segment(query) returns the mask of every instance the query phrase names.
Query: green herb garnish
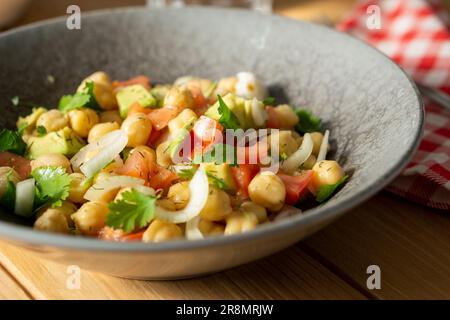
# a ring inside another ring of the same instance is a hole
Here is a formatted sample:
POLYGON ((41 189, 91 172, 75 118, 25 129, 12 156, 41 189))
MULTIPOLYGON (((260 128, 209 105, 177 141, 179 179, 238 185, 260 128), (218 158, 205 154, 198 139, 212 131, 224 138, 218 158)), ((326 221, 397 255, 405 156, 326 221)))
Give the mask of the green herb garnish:
POLYGON ((62 167, 50 167, 41 167, 34 170, 31 174, 36 182, 35 204, 37 208, 47 204, 49 204, 53 207, 57 207, 61 206, 63 201, 69 196, 69 192, 71 181, 70 177, 62 167))
POLYGON ((321 127, 321 120, 318 116, 313 115, 311 111, 304 109, 296 109, 295 111, 299 119, 299 121, 295 128, 296 131, 302 133, 308 133, 312 132, 319 131, 321 127))
POLYGON ((267 105, 274 106, 276 102, 276 99, 273 97, 268 97, 263 100, 263 104, 267 106, 267 105))
POLYGON ((59 109, 64 112, 68 112, 72 110, 81 108, 85 107, 100 111, 101 109, 95 97, 94 92, 94 83, 95 82, 91 81, 86 83, 85 87, 82 92, 78 92, 73 95, 66 95, 61 98, 59 102, 59 109))
POLYGON ((7 151, 23 156, 26 150, 27 146, 25 142, 23 140, 20 133, 16 131, 12 131, 7 129, 3 129, 1 130, 0 131, 0 152, 7 151))
POLYGON ((218 112, 220 116, 219 121, 219 123, 223 125, 225 129, 239 129, 240 127, 240 123, 238 119, 225 103, 220 95, 218 95, 218 101, 219 103, 218 112))
POLYGON ((14 211, 16 194, 16 189, 15 184, 11 181, 12 169, 7 175, 6 179, 7 181, 5 191, 3 195, 0 199, 0 204, 6 208, 14 211))
POLYGON ((122 194, 122 199, 117 200, 109 204, 109 213, 106 219, 106 225, 115 229, 121 229, 125 232, 129 232, 134 230, 137 228, 143 228, 154 218, 155 212, 155 206, 157 198, 156 196, 151 196, 145 195, 133 189, 132 191, 127 191, 122 194))
POLYGON ((43 126, 38 126, 37 129, 38 136, 41 137, 47 134, 47 131, 45 127, 43 126))

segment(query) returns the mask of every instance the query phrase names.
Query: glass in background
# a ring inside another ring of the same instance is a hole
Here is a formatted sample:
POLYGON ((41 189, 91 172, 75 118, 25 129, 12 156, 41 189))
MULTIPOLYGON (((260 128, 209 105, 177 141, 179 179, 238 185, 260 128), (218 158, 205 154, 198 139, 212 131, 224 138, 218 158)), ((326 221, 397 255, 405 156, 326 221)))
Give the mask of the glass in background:
POLYGON ((175 7, 181 7, 187 5, 211 5, 216 6, 235 7, 246 8, 259 11, 265 13, 271 13, 273 0, 147 0, 148 6, 153 7, 164 7, 168 6, 175 7))

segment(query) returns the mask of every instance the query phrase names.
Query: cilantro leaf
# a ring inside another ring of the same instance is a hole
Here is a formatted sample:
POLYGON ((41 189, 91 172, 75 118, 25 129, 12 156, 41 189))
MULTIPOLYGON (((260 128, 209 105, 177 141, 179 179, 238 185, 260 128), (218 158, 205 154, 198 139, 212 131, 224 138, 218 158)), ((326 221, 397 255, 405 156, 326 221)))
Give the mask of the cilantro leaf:
POLYGON ((48 167, 41 167, 34 170, 31 174, 36 181, 36 186, 35 203, 37 207, 47 204, 51 204, 54 207, 58 207, 62 205, 62 201, 66 199, 69 195, 69 191, 71 182, 71 178, 62 167, 54 167, 50 166, 48 167))
POLYGON ((239 129, 240 127, 240 123, 238 119, 225 103, 220 95, 218 95, 218 101, 219 103, 218 112, 220 116, 219 123, 223 125, 225 129, 239 129))
POLYGON ((154 218, 155 212, 155 206, 157 197, 145 195, 133 189, 132 191, 127 191, 122 194, 122 199, 113 202, 109 204, 109 212, 106 218, 106 225, 115 229, 121 229, 125 232, 129 232, 134 230, 137 228, 143 228, 154 218))
POLYGON ((59 102, 59 109, 64 112, 68 112, 72 110, 77 109, 84 107, 90 108, 95 110, 100 111, 101 109, 95 97, 94 92, 94 83, 95 82, 91 81, 86 83, 85 87, 82 92, 78 92, 73 95, 66 95, 61 98, 59 102))
POLYGON ((273 97, 268 97, 263 100, 263 104, 267 106, 268 105, 272 106, 275 105, 276 101, 277 100, 273 97))
POLYGON ((320 203, 326 202, 335 192, 336 191, 345 183, 348 178, 348 176, 347 175, 342 178, 335 184, 327 185, 323 185, 320 187, 316 196, 316 201, 320 203))
POLYGON ((0 204, 4 206, 4 207, 8 209, 13 210, 15 206, 16 190, 15 184, 11 181, 10 177, 12 173, 12 169, 7 175, 7 181, 5 191, 3 195, 0 199, 0 204))
POLYGON ((38 126, 37 129, 38 136, 41 137, 47 134, 47 131, 45 127, 43 126, 38 126))
POLYGON ((68 112, 75 109, 81 108, 88 104, 90 100, 90 96, 88 94, 84 93, 77 93, 74 95, 66 95, 61 98, 59 102, 59 109, 64 112, 68 112))
POLYGON ((313 115, 311 111, 304 109, 296 109, 295 111, 299 119, 298 123, 295 127, 296 131, 302 133, 308 133, 312 132, 319 131, 321 126, 321 120, 318 116, 313 115))
POLYGON ((23 140, 20 133, 15 131, 12 131, 7 129, 4 129, 0 130, 0 152, 7 151, 9 151, 22 156, 25 152, 27 147, 26 143, 23 140))

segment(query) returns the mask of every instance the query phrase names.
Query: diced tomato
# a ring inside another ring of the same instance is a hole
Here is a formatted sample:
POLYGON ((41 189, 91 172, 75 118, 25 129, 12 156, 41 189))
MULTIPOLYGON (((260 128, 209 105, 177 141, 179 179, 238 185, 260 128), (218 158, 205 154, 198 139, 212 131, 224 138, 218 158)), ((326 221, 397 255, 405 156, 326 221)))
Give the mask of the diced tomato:
POLYGON ((254 164, 261 163, 262 160, 265 160, 269 158, 268 151, 268 146, 267 139, 265 138, 257 142, 252 144, 248 146, 242 147, 239 146, 236 148, 238 163, 254 164))
POLYGON ((286 198, 285 200, 287 204, 293 205, 297 203, 304 193, 308 186, 312 178, 312 170, 308 170, 303 172, 303 174, 296 176, 292 176, 282 173, 278 173, 278 175, 281 179, 285 185, 286 189, 286 198))
POLYGON ((128 86, 139 84, 146 88, 146 89, 150 89, 151 87, 150 82, 150 78, 141 75, 124 81, 115 81, 112 83, 113 89, 116 89, 128 86))
POLYGON ((258 172, 259 172, 260 168, 258 165, 252 164, 239 164, 239 167, 231 167, 233 178, 237 187, 238 191, 238 196, 242 198, 248 198, 248 187, 251 181, 258 172))
POLYGON ((125 175, 142 179, 148 182, 154 160, 149 158, 145 153, 138 152, 134 152, 129 155, 124 165, 116 170, 116 173, 120 175, 125 175))
POLYGON ((197 109, 203 109, 208 106, 206 98, 205 98, 201 89, 198 85, 192 84, 193 85, 189 85, 187 89, 190 91, 193 97, 194 101, 194 108, 197 109))
POLYGON ((169 188, 174 181, 178 179, 178 176, 173 172, 160 166, 158 166, 156 174, 153 175, 150 180, 149 186, 156 190, 161 189, 165 190, 169 188))
POLYGON ((31 170, 30 161, 20 156, 13 153, 7 152, 0 152, 0 166, 6 166, 14 168, 14 169, 18 174, 21 180, 25 180, 26 179, 30 176, 31 170))
POLYGON ((267 127, 276 129, 280 128, 280 124, 276 113, 273 106, 267 106, 266 109, 268 118, 267 123, 267 127))
POLYGON ((137 102, 135 103, 129 107, 127 115, 129 115, 128 116, 132 114, 139 113, 148 114, 152 112, 152 110, 151 108, 147 108, 143 107, 137 102))
POLYGON ((154 147, 155 147, 158 140, 161 136, 163 133, 163 131, 161 130, 153 130, 152 129, 151 134, 147 143, 147 146, 154 147))
POLYGON ((166 127, 167 127, 169 121, 176 117, 179 113, 177 109, 167 106, 169 107, 165 107, 157 109, 153 109, 148 115, 148 117, 150 120, 154 129, 156 130, 160 130, 166 127))
POLYGON ((124 235, 121 240, 125 242, 132 241, 141 241, 143 237, 145 230, 137 232, 136 232, 124 235))

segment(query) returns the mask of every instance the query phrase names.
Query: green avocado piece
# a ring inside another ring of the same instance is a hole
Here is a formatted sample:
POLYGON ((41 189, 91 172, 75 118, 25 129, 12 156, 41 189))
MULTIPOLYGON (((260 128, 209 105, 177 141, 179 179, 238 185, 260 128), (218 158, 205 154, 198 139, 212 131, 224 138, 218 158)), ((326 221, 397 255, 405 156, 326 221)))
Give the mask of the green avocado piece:
POLYGON ((209 163, 203 163, 202 165, 207 173, 207 174, 224 182, 227 187, 228 191, 235 191, 236 189, 230 166, 229 165, 225 163, 221 164, 209 163))
POLYGON ((42 107, 37 107, 39 108, 34 108, 32 109, 32 113, 25 117, 19 117, 19 118, 17 122, 17 128, 19 129, 22 127, 26 127, 26 131, 30 133, 36 128, 36 123, 39 117, 44 113, 48 111, 47 109, 42 107))
POLYGON ((157 107, 163 107, 164 103, 164 100, 167 94, 170 90, 171 89, 171 85, 157 85, 151 89, 150 92, 157 102, 157 107))
POLYGON ((57 153, 65 155, 69 158, 76 154, 85 144, 84 140, 77 135, 71 128, 66 127, 58 131, 49 133, 44 136, 40 137, 31 137, 28 142, 27 154, 27 158, 31 159, 35 159, 42 155, 53 153, 57 153))
MULTIPOLYGON (((242 129, 247 129, 252 127, 250 122, 248 123, 246 114, 246 110, 245 103, 246 105, 246 100, 233 94, 229 93, 223 97, 223 100, 228 107, 233 113, 237 118, 242 129)), ((218 110, 219 106, 219 102, 217 102, 209 108, 205 113, 205 117, 206 116, 215 120, 219 122, 220 116, 218 110)))
POLYGON ((137 102, 143 107, 157 107, 157 101, 153 95, 145 88, 141 85, 136 85, 129 86, 124 88, 119 91, 116 96, 119 108, 121 118, 126 118, 129 109, 133 104, 137 102))
POLYGON ((182 145, 188 135, 190 135, 190 131, 192 128, 197 118, 192 116, 178 132, 176 135, 175 139, 170 143, 169 148, 169 153, 171 158, 173 159, 177 152, 179 152, 182 145))

